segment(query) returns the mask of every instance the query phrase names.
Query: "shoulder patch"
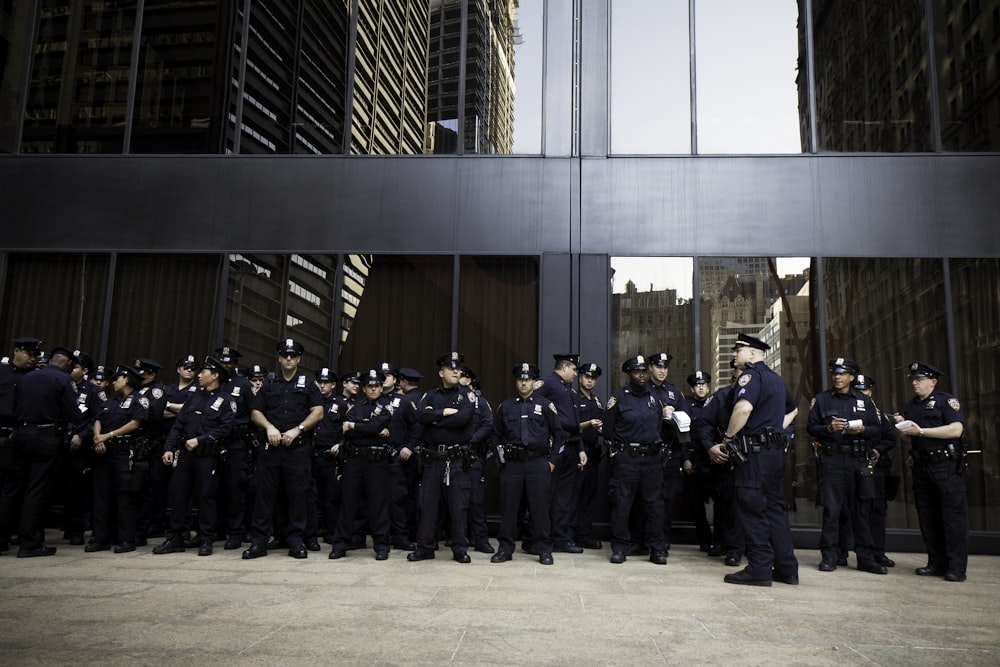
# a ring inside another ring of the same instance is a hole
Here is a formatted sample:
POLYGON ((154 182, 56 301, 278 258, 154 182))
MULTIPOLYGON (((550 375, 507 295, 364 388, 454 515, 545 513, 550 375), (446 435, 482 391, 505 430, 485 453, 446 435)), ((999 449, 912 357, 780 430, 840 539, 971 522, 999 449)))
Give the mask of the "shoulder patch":
POLYGON ((164 391, 160 388, 157 387, 152 389, 151 393, 154 399, 158 400, 163 397, 164 391))
POLYGON ((558 412, 556 407, 553 403, 549 402, 547 408, 554 414, 558 415, 558 412))
POLYGON ((150 403, 148 399, 144 397, 141 397, 138 399, 141 406, 146 409, 149 409, 150 405, 150 403))
POLYGON ((958 399, 954 397, 947 399, 947 403, 951 409, 957 412, 962 408, 958 399))
POLYGON ((238 413, 238 406, 236 401, 231 400, 230 403, 230 407, 231 411, 234 415, 238 413))
POLYGON ((544 381, 539 379, 534 382, 533 387, 536 391, 545 385, 544 381))
POLYGON ((811 409, 815 406, 816 402, 816 398, 815 396, 811 399, 809 408, 811 409))
POLYGON ((600 398, 596 396, 594 396, 594 400, 596 404, 599 408, 603 408, 600 398))
POLYGON ((747 374, 743 374, 739 376, 738 382, 739 386, 744 387, 751 381, 753 375, 747 374))
POLYGON ((611 396, 608 400, 606 408, 607 410, 611 410, 616 405, 617 401, 616 397, 615 396, 611 396))

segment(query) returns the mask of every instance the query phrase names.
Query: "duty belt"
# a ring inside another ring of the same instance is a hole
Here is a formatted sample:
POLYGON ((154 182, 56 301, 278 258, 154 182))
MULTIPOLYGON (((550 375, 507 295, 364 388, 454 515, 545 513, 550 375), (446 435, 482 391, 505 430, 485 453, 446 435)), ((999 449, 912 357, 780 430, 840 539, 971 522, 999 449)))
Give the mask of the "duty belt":
POLYGON ((951 458, 947 449, 943 448, 934 448, 932 449, 922 449, 924 450, 911 449, 911 456, 915 462, 938 462, 945 461, 951 458))
POLYGON ((650 456, 654 456, 660 453, 662 449, 662 441, 658 441, 650 443, 618 442, 616 445, 617 452, 626 452, 631 456, 637 458, 650 456))
POLYGON ((441 444, 433 445, 425 443, 421 446, 421 454, 423 458, 431 460, 452 460, 466 455, 469 451, 467 446, 460 443, 450 444, 441 444))
POLYGON ((362 458, 372 462, 391 462, 394 458, 390 450, 384 445, 379 444, 375 445, 350 445, 344 444, 342 450, 345 458, 362 458))
POLYGON ((530 449, 522 445, 507 443, 502 445, 505 458, 509 461, 513 461, 517 462, 530 460, 545 456, 546 452, 530 449))
POLYGON ((108 451, 125 451, 130 450, 133 438, 133 435, 120 435, 114 437, 107 441, 105 445, 108 451))
POLYGON ((849 442, 837 444, 829 443, 823 443, 822 450, 825 455, 832 455, 836 453, 840 453, 861 458, 866 458, 869 450, 867 441, 862 440, 853 440, 849 442))
POLYGON ((65 423, 41 422, 33 422, 23 421, 18 423, 16 428, 32 428, 40 432, 51 431, 58 435, 65 434, 68 429, 65 423))
POLYGON ((12 434, 14 429, 12 427, 4 426, 0 426, 0 438, 8 437, 12 434))

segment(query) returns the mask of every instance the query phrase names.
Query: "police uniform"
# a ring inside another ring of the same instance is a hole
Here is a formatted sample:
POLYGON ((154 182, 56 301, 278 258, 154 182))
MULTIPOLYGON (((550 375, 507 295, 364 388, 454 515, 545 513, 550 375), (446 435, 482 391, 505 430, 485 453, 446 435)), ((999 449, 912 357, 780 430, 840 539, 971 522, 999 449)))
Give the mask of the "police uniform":
MULTIPOLYGON (((252 545, 242 553, 245 560, 267 555, 268 538, 272 532, 277 496, 283 487, 287 504, 287 521, 284 536, 289 549, 288 554, 296 558, 306 558, 308 554, 303 543, 307 519, 306 495, 305 490, 310 480, 311 447, 312 435, 305 422, 315 416, 315 424, 322 418, 323 399, 318 387, 308 375, 297 370, 297 365, 286 379, 284 372, 279 372, 255 397, 252 412, 254 422, 261 426, 269 425, 282 434, 292 431, 298 432, 290 443, 265 444, 260 454, 257 469, 258 486, 253 512, 252 545)), ((291 338, 277 343, 277 351, 287 359, 301 357, 305 346, 291 338)))
POLYGON ((93 446, 93 425, 101 406, 107 398, 105 391, 87 380, 87 375, 94 366, 90 357, 84 352, 74 349, 74 356, 84 376, 75 386, 77 394, 77 415, 74 421, 70 447, 59 460, 56 489, 61 491, 62 521, 64 536, 71 545, 83 545, 85 532, 88 526, 92 487, 91 478, 94 457, 93 446), (78 441, 79 445, 73 448, 73 441, 78 441))
MULTIPOLYGON (((712 494, 711 477, 711 464, 706 451, 714 444, 711 427, 706 424, 706 415, 710 413, 713 407, 713 396, 709 394, 703 398, 691 397, 688 401, 688 408, 691 421, 690 428, 691 440, 687 449, 687 459, 690 463, 690 468, 685 471, 683 484, 685 496, 697 534, 700 550, 708 552, 714 545, 705 507, 712 494)), ((711 374, 699 370, 686 377, 687 384, 693 389, 700 384, 710 385, 711 374)))
POLYGON ((94 434, 113 437, 103 443, 104 451, 96 453, 93 473, 94 493, 92 517, 93 536, 84 551, 90 552, 107 550, 115 537, 115 553, 133 552, 136 547, 136 532, 138 493, 133 473, 133 452, 136 442, 136 434, 149 409, 148 399, 138 393, 142 374, 131 366, 119 366, 115 371, 113 378, 124 377, 128 383, 128 389, 106 401, 102 407, 95 422, 94 434), (117 536, 111 536, 112 525, 117 525, 117 536), (116 508, 117 519, 113 520, 110 513, 116 508))
POLYGON ((185 550, 184 534, 193 492, 197 488, 199 556, 212 555, 217 526, 218 462, 220 453, 231 434, 236 405, 227 395, 225 383, 230 379, 230 372, 220 360, 208 356, 202 365, 202 370, 217 375, 216 387, 210 390, 199 381, 200 389, 190 396, 177 416, 165 443, 165 452, 171 452, 173 469, 172 502, 169 531, 165 542, 152 550, 155 555, 185 550), (187 446, 188 440, 195 440, 197 444, 193 449, 187 446))
MULTIPOLYGON (((575 544, 583 548, 598 549, 602 548, 601 543, 592 536, 593 520, 596 508, 600 475, 600 468, 603 458, 603 438, 600 428, 583 428, 580 432, 581 440, 587 456, 587 463, 581 474, 577 476, 576 504, 571 526, 575 544)), ((604 420, 605 407, 597 394, 586 395, 582 389, 574 393, 576 412, 581 424, 594 420, 604 420)), ((579 374, 597 378, 601 376, 602 370, 595 362, 579 365, 579 374)))
POLYGON ((470 387, 476 399, 476 414, 473 420, 473 429, 470 438, 470 446, 473 454, 469 461, 469 472, 472 479, 469 513, 469 524, 468 528, 471 544, 477 552, 493 554, 495 550, 490 543, 485 509, 486 495, 485 462, 491 449, 490 444, 493 428, 493 412, 489 403, 478 387, 476 375, 471 369, 463 368, 463 376, 470 379, 470 387))
MULTIPOLYGON (((584 444, 580 438, 579 419, 575 409, 575 398, 572 386, 554 372, 536 383, 536 393, 554 404, 558 413, 559 423, 566 436, 565 443, 553 452, 551 460, 555 467, 552 474, 551 533, 555 551, 569 553, 580 553, 584 550, 574 543, 571 525, 576 504, 575 490, 578 486, 580 455, 584 450, 584 444)), ((553 354, 557 365, 562 362, 568 362, 578 367, 579 355, 575 353, 553 354)))
POLYGON ((14 472, 6 479, 0 510, 3 514, 3 524, 11 527, 17 522, 20 541, 18 557, 47 556, 55 553, 55 547, 47 547, 44 542, 44 516, 60 450, 69 438, 74 421, 78 413, 74 386, 69 374, 73 351, 57 347, 50 352, 59 365, 51 363, 37 371, 27 374, 16 387, 14 409, 16 453, 14 472))
MULTIPOLYGON (((217 468, 219 475, 219 503, 227 537, 223 549, 230 550, 239 549, 248 533, 252 512, 254 494, 251 482, 252 458, 259 440, 257 427, 251 422, 251 409, 255 394, 254 387, 248 378, 236 372, 242 354, 234 347, 222 346, 215 349, 214 357, 224 365, 228 372, 228 380, 220 379, 220 391, 234 408, 231 431, 219 456, 217 468)), ((250 375, 256 377, 266 377, 266 369, 258 364, 250 368, 250 375)))
POLYGON ((137 438, 133 466, 133 476, 140 489, 137 523, 137 545, 144 546, 147 537, 164 535, 167 523, 167 495, 172 469, 161 462, 165 440, 173 421, 166 411, 168 397, 163 385, 155 380, 155 376, 162 368, 161 364, 149 358, 136 358, 131 365, 143 374, 143 385, 138 392, 148 403, 147 414, 137 438))
MULTIPOLYGON (((667 559, 664 527, 662 489, 663 485, 661 423, 664 406, 649 391, 647 384, 638 385, 631 382, 616 392, 608 401, 604 430, 611 451, 611 477, 609 481, 609 494, 611 502, 612 563, 624 563, 633 539, 629 527, 629 516, 634 498, 638 495, 642 500, 646 515, 646 543, 650 550, 650 560, 657 564, 665 564, 667 559)), ((624 373, 648 370, 648 363, 642 355, 626 361, 621 368, 624 373)))
MULTIPOLYGON (((500 475, 501 519, 498 550, 490 560, 495 563, 511 560, 515 547, 519 507, 522 494, 526 495, 531 524, 532 548, 539 556, 539 563, 546 565, 553 565, 549 505, 552 476, 550 462, 552 454, 563 444, 565 433, 559 421, 557 409, 553 403, 539 394, 537 390, 524 397, 520 395, 503 400, 493 423, 492 442, 501 463, 500 475)), ((538 368, 534 364, 523 363, 513 368, 514 378, 535 380, 538 376, 538 368)))
MULTIPOLYGON (((466 469, 466 461, 472 454, 469 446, 475 409, 475 396, 471 391, 457 383, 453 386, 440 385, 425 392, 417 408, 417 416, 420 427, 419 444, 422 466, 420 497, 420 515, 417 534, 417 549, 406 557, 410 562, 433 558, 437 544, 436 531, 439 504, 443 497, 448 507, 450 526, 450 543, 454 561, 469 564, 467 526, 472 480, 466 469), (444 415, 444 410, 453 410, 454 414, 444 415)), ((459 370, 465 357, 456 352, 439 356, 436 364, 440 369, 459 370)))
MULTIPOLYGON (((732 462, 727 462, 720 464, 713 464, 710 470, 710 484, 713 497, 713 531, 715 546, 709 549, 709 556, 724 556, 724 563, 728 566, 736 566, 740 564, 745 551, 745 543, 742 526, 739 522, 736 507, 735 484, 735 475, 732 462)), ((706 450, 711 448, 717 442, 721 442, 731 414, 730 400, 733 386, 722 387, 713 395, 710 403, 706 403, 703 415, 702 437, 706 450)))
MULTIPOLYGON (((372 399, 362 395, 348 410, 344 418, 344 440, 339 450, 342 467, 341 488, 342 498, 333 545, 329 559, 341 559, 350 547, 355 529, 355 519, 363 505, 373 541, 376 560, 387 560, 390 547, 390 524, 389 513, 391 472, 390 465, 396 454, 389 446, 389 437, 381 434, 388 429, 394 407, 376 398, 372 399)), ((372 369, 363 376, 363 384, 367 387, 382 387, 386 377, 380 370, 372 369)))
MULTIPOLYGON (((315 429, 313 466, 312 472, 316 487, 318 505, 322 512, 322 521, 318 527, 318 532, 327 543, 333 544, 341 500, 338 459, 332 450, 343 441, 343 423, 348 407, 345 401, 334 390, 330 396, 324 396, 324 416, 315 429)), ((317 382, 337 382, 337 376, 328 368, 321 368, 316 374, 317 382)))
MULTIPOLYGON (((26 374, 35 368, 42 341, 36 338, 22 337, 13 340, 13 354, 0 358, 0 499, 9 476, 14 474, 16 453, 15 449, 16 445, 12 437, 15 425, 14 416, 14 397, 15 387, 26 374)), ((13 527, 0 524, 0 554, 9 549, 9 540, 13 527)), ((5 513, 0 509, 0 515, 5 513)))
MULTIPOLYGON (((876 408, 870 398, 847 384, 841 391, 835 388, 817 394, 811 401, 807 424, 808 433, 820 444, 821 475, 818 492, 823 511, 820 541, 821 560, 818 570, 833 571, 837 566, 841 532, 840 517, 845 508, 849 516, 859 571, 886 574, 886 567, 875 563, 869 519, 874 498, 874 479, 864 483, 864 477, 874 477, 874 472, 869 463, 870 452, 879 446, 881 429, 876 408), (833 428, 833 419, 863 425, 863 433, 850 433, 846 428, 833 428)), ((833 375, 858 376, 858 365, 850 359, 838 358, 830 361, 829 368, 833 375)))
MULTIPOLYGON (((880 428, 879 444, 875 448, 879 450, 880 455, 874 467, 874 496, 869 517, 869 524, 872 540, 872 548, 875 562, 886 567, 893 567, 896 563, 886 555, 886 521, 888 500, 895 498, 895 489, 889 489, 889 479, 891 475, 892 459, 891 453, 896 444, 896 433, 891 416, 880 409, 874 400, 880 428), (892 498, 887 497, 891 490, 892 498)), ((860 391, 873 390, 876 382, 870 375, 858 374, 853 384, 854 389, 860 391)), ((895 482, 898 483, 899 477, 894 476, 895 482)))
MULTIPOLYGON (((903 418, 916 424, 921 430, 920 435, 911 436, 911 456, 914 462, 913 471, 915 503, 922 536, 928 555, 928 565, 917 569, 917 574, 924 576, 943 576, 950 581, 962 581, 966 579, 969 528, 967 490, 965 475, 965 437, 944 439, 929 437, 922 430, 957 423, 963 424, 963 437, 966 420, 959 398, 939 390, 935 387, 926 398, 913 397, 906 404, 902 412, 903 418)), ((936 379, 944 373, 928 363, 914 362, 909 365, 908 378, 926 377, 936 379)))
MULTIPOLYGON (((725 575, 726 583, 769 586, 774 579, 791 584, 798 584, 798 563, 793 550, 784 489, 785 451, 786 439, 782 425, 788 410, 789 393, 782 379, 762 361, 746 362, 731 394, 731 410, 735 411, 741 401, 747 401, 752 409, 740 432, 724 434, 747 460, 734 470, 737 514, 744 530, 746 545, 747 567, 743 570, 725 575)), ((765 352, 770 346, 755 337, 739 334, 734 350, 745 347, 765 352)))
MULTIPOLYGON (((419 496, 420 480, 419 457, 410 456, 406 461, 399 459, 392 464, 394 477, 393 506, 396 512, 402 511, 405 515, 405 530, 401 530, 395 519, 393 528, 392 547, 404 550, 413 550, 419 518, 419 496)), ((408 449, 412 452, 419 450, 418 441, 419 430, 417 407, 423 395, 422 389, 413 388, 399 397, 399 404, 390 423, 390 442, 397 450, 408 449)), ((399 376, 417 384, 422 377, 419 372, 411 368, 402 368, 399 376)))

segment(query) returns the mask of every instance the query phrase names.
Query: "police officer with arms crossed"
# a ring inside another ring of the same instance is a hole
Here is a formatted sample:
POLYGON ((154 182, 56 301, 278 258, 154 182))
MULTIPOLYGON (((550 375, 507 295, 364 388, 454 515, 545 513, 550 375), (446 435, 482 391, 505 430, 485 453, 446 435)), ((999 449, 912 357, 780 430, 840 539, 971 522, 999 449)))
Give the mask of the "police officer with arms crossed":
POLYGON ((709 453, 714 463, 726 462, 733 451, 746 460, 735 467, 736 508, 739 520, 745 531, 747 565, 745 569, 725 575, 726 583, 760 586, 772 586, 772 580, 793 585, 798 585, 798 562, 794 554, 784 492, 785 440, 784 432, 793 420, 797 411, 785 384, 762 360, 769 346, 759 339, 740 333, 733 351, 735 366, 742 371, 731 395, 732 412, 724 436, 724 442, 713 446, 709 453))
MULTIPOLYGON (((851 520, 858 570, 885 575, 888 569, 875 562, 869 520, 873 497, 864 498, 864 485, 858 482, 859 476, 869 471, 869 460, 876 461, 883 452, 879 451, 881 429, 875 405, 869 398, 851 386, 860 371, 855 361, 839 357, 829 361, 833 389, 821 392, 812 399, 806 430, 823 446, 820 458, 822 470, 819 488, 820 502, 823 508, 822 529, 820 541, 821 559, 818 569, 825 572, 836 571, 841 538, 841 515, 846 506, 851 520)), ((873 479, 870 494, 875 495, 873 479)))
POLYGON ((501 462, 500 485, 502 508, 498 551, 491 557, 491 562, 500 563, 511 560, 515 545, 519 505, 522 495, 526 493, 531 522, 532 546, 539 556, 539 562, 544 565, 553 564, 549 506, 553 465, 550 460, 551 453, 558 450, 565 436, 558 420, 556 406, 533 390, 539 369, 534 364, 523 363, 513 367, 517 396, 502 401, 493 424, 493 445, 501 462))
POLYGON ((664 530, 662 491, 663 486, 661 424, 664 406, 650 393, 648 385, 648 362, 642 355, 623 362, 622 371, 629 375, 629 383, 617 391, 608 401, 606 417, 603 421, 604 434, 609 443, 611 455, 611 472, 610 485, 612 548, 611 563, 624 563, 632 540, 628 520, 634 498, 641 497, 646 513, 646 541, 650 550, 649 560, 656 564, 666 564, 667 558, 664 530))
POLYGON ((928 565, 916 569, 916 574, 922 576, 943 576, 947 582, 965 582, 968 556, 968 506, 965 473, 965 449, 963 437, 966 419, 958 397, 937 390, 938 379, 944 373, 928 363, 912 362, 909 366, 908 376, 915 395, 906 404, 901 414, 893 415, 899 432, 910 438, 916 508, 922 536, 928 553, 928 565))
POLYGON ((308 552, 303 542, 306 525, 306 488, 309 483, 311 451, 308 434, 323 418, 323 402, 319 389, 310 377, 297 369, 305 346, 290 338, 277 343, 280 373, 256 395, 251 415, 253 423, 266 431, 267 442, 257 464, 258 490, 254 505, 252 544, 242 555, 245 560, 266 556, 277 494, 282 487, 286 495, 288 517, 285 534, 289 556, 300 559, 307 558, 308 552))

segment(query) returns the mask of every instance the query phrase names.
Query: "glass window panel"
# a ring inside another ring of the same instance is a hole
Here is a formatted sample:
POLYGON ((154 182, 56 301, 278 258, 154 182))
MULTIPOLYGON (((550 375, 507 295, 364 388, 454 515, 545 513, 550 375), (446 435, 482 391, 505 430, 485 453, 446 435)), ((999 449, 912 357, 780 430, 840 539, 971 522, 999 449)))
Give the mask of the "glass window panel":
POLYGON ((980 453, 970 454, 968 479, 970 526, 972 530, 998 531, 998 509, 1000 505, 1000 483, 995 472, 1000 466, 1000 450, 994 445, 1000 437, 996 406, 1000 403, 1000 378, 994 369, 1000 368, 1000 295, 1000 259, 953 259, 949 261, 950 270, 955 341, 958 367, 957 379, 945 377, 940 380, 943 390, 958 395, 968 421, 966 434, 969 450, 980 453))
MULTIPOLYGON (((424 386, 433 386, 437 381, 436 359, 451 349, 453 258, 449 256, 359 255, 352 258, 361 261, 366 271, 361 285, 354 284, 357 304, 349 329, 341 328, 345 336, 337 366, 339 372, 369 369, 384 361, 416 369, 425 376, 424 386)), ((356 280, 360 271, 353 268, 353 272, 345 270, 345 292, 349 275, 356 280)))
POLYGON ((819 523, 815 506, 816 484, 811 441, 806 432, 805 414, 815 386, 814 371, 815 328, 813 314, 815 307, 810 295, 810 261, 806 258, 743 257, 700 257, 698 262, 701 314, 701 347, 705 365, 714 378, 713 389, 722 388, 731 376, 732 349, 738 335, 743 333, 760 338, 770 345, 764 363, 781 376, 799 407, 786 467, 786 497, 792 523, 815 525, 819 523))
POLYGON ((95 363, 100 363, 101 330, 103 323, 110 256, 105 254, 11 254, 7 256, 7 269, 1 321, 0 339, 5 343, 19 336, 34 336, 47 341, 44 347, 49 348, 59 345, 83 350, 94 359, 95 363))
POLYGON ((259 363, 271 370, 275 370, 276 356, 275 346, 277 341, 284 337, 286 321, 286 295, 290 292, 286 289, 284 280, 287 257, 280 255, 258 254, 230 254, 223 342, 239 350, 243 356, 240 362, 245 366, 259 363))
POLYGON ((616 0, 610 4, 611 38, 610 50, 611 54, 609 92, 610 98, 611 152, 619 154, 690 154, 690 94, 688 20, 688 4, 686 0, 663 0, 659 3, 640 0, 616 0))
POLYGON ((697 145, 699 153, 801 153, 797 84, 797 2, 747 2, 743 0, 697 0, 695 4, 697 108, 697 145))
MULTIPOLYGON (((857 361, 863 373, 875 379, 874 401, 886 412, 901 412, 905 403, 912 397, 912 390, 905 376, 907 365, 914 359, 929 362, 948 373, 949 369, 942 263, 940 259, 847 259, 829 258, 823 260, 824 287, 827 304, 826 318, 828 357, 843 356, 857 361)), ((906 447, 899 441, 893 452, 893 470, 904 477, 897 499, 889 503, 887 523, 890 528, 918 528, 909 467, 905 463, 906 447)), ((826 362, 822 360, 822 372, 826 373, 826 362)))
MULTIPOLYGON (((922 152, 935 150, 931 123, 926 32, 922 0, 900 0, 858 3, 813 0, 818 140, 820 151, 922 152)), ((805 110, 805 77, 801 77, 800 106, 805 110)), ((801 44, 803 61, 805 53, 803 36, 801 44)))
POLYGON ((941 121, 942 144, 946 151, 996 151, 1000 146, 1000 97, 996 94, 1000 77, 1000 3, 995 0, 956 0, 952 2, 931 2, 934 10, 933 21, 935 36, 935 50, 939 95, 938 105, 941 121))
POLYGON ((514 123, 513 152, 524 154, 541 154, 542 129, 542 67, 544 51, 543 14, 545 4, 544 0, 522 1, 516 7, 513 38, 514 46, 514 100, 513 119, 514 123))
POLYGON ((0 7, 0 100, 4 101, 0 108, 0 152, 7 153, 15 152, 18 148, 15 144, 20 111, 19 104, 25 85, 25 70, 31 55, 30 41, 33 30, 33 2, 29 0, 16 0, 2 3, 0 7))
POLYGON ((50 0, 41 4, 38 35, 25 115, 21 151, 27 153, 118 153, 123 149, 136 5, 135 0, 112 3, 84 3, 67 0, 50 0))

